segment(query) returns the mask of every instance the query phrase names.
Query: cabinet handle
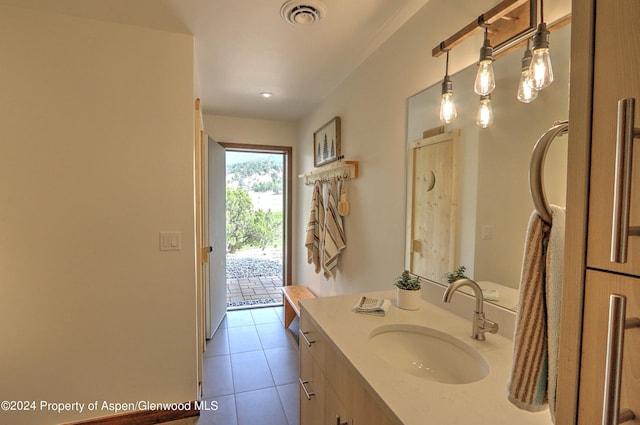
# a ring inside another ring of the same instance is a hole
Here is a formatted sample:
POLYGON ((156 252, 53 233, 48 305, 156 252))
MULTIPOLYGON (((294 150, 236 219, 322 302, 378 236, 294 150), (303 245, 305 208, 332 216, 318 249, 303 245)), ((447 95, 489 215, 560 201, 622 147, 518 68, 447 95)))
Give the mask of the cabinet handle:
POLYGON ((339 416, 337 416, 336 419, 336 425, 349 425, 348 421, 344 421, 344 422, 341 421, 341 417, 339 416))
POLYGON ((308 381, 304 381, 300 378, 299 377, 299 382, 306 396, 307 400, 311 400, 311 397, 316 395, 315 394, 314 392, 309 392, 306 387, 306 383, 307 384, 310 382, 308 381))
POLYGON ((602 425, 616 425, 634 419, 635 415, 631 410, 626 408, 620 409, 620 392, 621 386, 625 329, 636 327, 640 327, 640 319, 636 318, 626 320, 626 296, 615 294, 610 294, 608 330, 605 375, 602 425))
POLYGON ((626 98, 618 101, 615 172, 612 230, 611 253, 610 262, 621 263, 627 263, 628 236, 640 236, 640 227, 629 227, 631 193, 633 146, 634 138, 640 138, 640 128, 634 128, 635 98, 626 98))
POLYGON ((301 329, 300 328, 299 333, 305 341, 309 348, 310 347, 312 346, 310 345, 316 342, 315 340, 309 340, 306 335, 310 333, 308 331, 304 331, 301 329))

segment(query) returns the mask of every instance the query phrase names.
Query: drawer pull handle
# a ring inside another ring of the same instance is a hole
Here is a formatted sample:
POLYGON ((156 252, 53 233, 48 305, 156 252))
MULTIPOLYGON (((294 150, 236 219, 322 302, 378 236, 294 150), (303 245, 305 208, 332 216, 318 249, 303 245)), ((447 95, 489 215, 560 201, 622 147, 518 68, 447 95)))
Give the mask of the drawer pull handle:
POLYGON ((640 138, 640 128, 635 128, 634 124, 635 104, 635 98, 626 98, 618 101, 616 143, 615 173, 613 211, 611 249, 611 256, 610 261, 616 263, 627 263, 628 236, 640 236, 640 226, 629 227, 630 216, 633 146, 634 138, 640 138))
POLYGON ((305 341, 309 348, 310 347, 312 346, 310 345, 316 342, 315 340, 309 340, 306 335, 310 333, 307 331, 303 331, 301 328, 299 332, 299 333, 305 341))
POLYGON ((308 381, 303 381, 300 377, 299 380, 300 385, 304 392, 306 396, 307 400, 311 400, 311 397, 316 395, 315 394, 314 392, 309 392, 306 387, 306 383, 307 384, 310 382, 308 381))
POLYGON ((621 386, 624 342, 624 335, 625 329, 636 327, 640 327, 640 319, 636 318, 625 320, 626 314, 626 297, 622 295, 612 294, 610 296, 608 330, 605 375, 603 409, 602 425, 616 425, 634 419, 636 415, 629 409, 620 409, 620 390, 621 386))
POLYGON ((341 421, 341 417, 339 416, 337 416, 336 419, 336 425, 349 425, 348 421, 344 421, 344 422, 341 421))

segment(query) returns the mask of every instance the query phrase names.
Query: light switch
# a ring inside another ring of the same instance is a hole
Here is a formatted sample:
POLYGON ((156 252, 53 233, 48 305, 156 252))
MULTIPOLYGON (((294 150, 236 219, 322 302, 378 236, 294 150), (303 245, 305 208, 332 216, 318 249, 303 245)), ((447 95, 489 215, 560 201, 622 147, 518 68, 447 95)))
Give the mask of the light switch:
POLYGON ((177 251, 181 249, 181 232, 160 232, 160 251, 177 251))

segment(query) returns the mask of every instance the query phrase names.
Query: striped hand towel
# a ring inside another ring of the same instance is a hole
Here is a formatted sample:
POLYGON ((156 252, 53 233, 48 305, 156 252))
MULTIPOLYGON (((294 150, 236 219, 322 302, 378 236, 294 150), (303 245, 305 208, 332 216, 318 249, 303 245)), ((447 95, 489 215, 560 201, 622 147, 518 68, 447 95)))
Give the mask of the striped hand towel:
POLYGON ((331 277, 335 279, 339 253, 346 247, 346 243, 342 217, 338 214, 337 203, 337 184, 336 179, 332 179, 327 192, 326 209, 324 220, 324 237, 322 241, 322 262, 324 275, 327 279, 331 277))
POLYGON ((552 419, 555 423, 556 393, 560 316, 563 274, 565 215, 564 208, 552 205, 552 227, 547 226, 535 212, 531 215, 527 235, 521 280, 520 294, 514 342, 514 357, 510 382, 508 388, 508 398, 515 405, 522 409, 530 411, 539 411, 544 409, 548 402, 552 419))
POLYGON ((363 295, 360 299, 352 309, 353 312, 373 315, 380 316, 385 316, 389 309, 391 305, 391 301, 387 299, 372 298, 364 296, 363 295))
POLYGON ((309 264, 314 264, 316 273, 319 273, 321 269, 321 239, 324 234, 324 205, 322 195, 322 185, 320 181, 315 181, 310 210, 310 214, 306 230, 305 242, 305 246, 307 250, 307 260, 309 264))
POLYGON ((546 285, 548 357, 549 358, 548 397, 551 416, 555 424, 557 374, 558 369, 559 332, 562 295, 564 257, 565 215, 565 209, 551 204, 552 216, 552 225, 549 237, 549 244, 547 249, 545 281, 546 285))
POLYGON ((548 227, 535 211, 530 218, 526 238, 521 277, 514 343, 513 360, 510 380, 507 390, 508 398, 513 404, 522 409, 534 412, 544 410, 547 406, 547 377, 548 362, 547 351, 544 272, 545 264, 545 254, 548 237, 548 227))

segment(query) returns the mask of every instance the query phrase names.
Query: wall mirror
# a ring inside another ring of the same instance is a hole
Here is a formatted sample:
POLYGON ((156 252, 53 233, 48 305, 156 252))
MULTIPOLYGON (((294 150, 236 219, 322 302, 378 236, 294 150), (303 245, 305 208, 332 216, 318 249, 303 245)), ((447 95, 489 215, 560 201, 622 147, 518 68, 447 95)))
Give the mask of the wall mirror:
MULTIPOLYGON (((413 273, 443 285, 449 284, 444 274, 464 265, 466 276, 475 280, 484 288, 497 290, 493 302, 512 310, 516 309, 525 235, 533 207, 529 191, 528 175, 531 153, 538 138, 556 121, 568 119, 570 38, 570 25, 558 26, 551 34, 551 54, 555 81, 540 93, 534 101, 527 104, 519 102, 516 97, 524 48, 514 49, 494 62, 496 87, 491 96, 494 115, 493 124, 486 128, 477 127, 476 120, 479 98, 474 92, 473 87, 477 67, 475 63, 452 76, 454 95, 458 113, 456 121, 446 125, 443 134, 424 138, 424 132, 442 125, 439 119, 441 81, 408 99, 407 207, 405 267, 413 273)), ((554 140, 547 152, 544 173, 546 195, 550 203, 565 207, 566 191, 567 137, 563 136, 554 140)))

